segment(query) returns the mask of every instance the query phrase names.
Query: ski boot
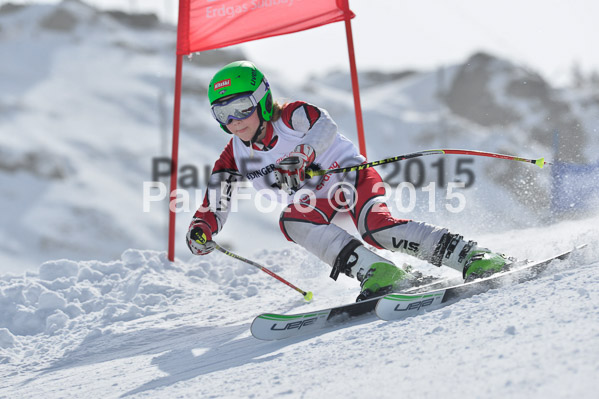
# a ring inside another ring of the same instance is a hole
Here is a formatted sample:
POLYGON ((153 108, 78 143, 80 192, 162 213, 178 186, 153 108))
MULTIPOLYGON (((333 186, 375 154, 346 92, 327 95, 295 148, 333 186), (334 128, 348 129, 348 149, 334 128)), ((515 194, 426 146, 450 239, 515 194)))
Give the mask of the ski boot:
POLYGON ((431 263, 438 266, 445 265, 461 272, 464 279, 468 281, 487 276, 497 272, 506 270, 516 260, 493 252, 485 248, 478 247, 476 242, 472 241, 465 241, 462 236, 455 234, 445 233, 437 245, 432 258, 431 263))
POLYGON ((507 270, 512 262, 512 260, 507 258, 505 255, 495 253, 483 248, 476 248, 469 253, 467 257, 463 272, 464 280, 469 281, 479 278, 485 277, 498 272, 507 270))
MULTIPOLYGON (((361 292, 357 298, 356 302, 375 297, 385 295, 399 289, 399 283, 405 279, 407 273, 388 261, 372 263, 369 269, 361 281, 361 292)), ((360 275, 357 275, 358 280, 360 280, 360 275)))
POLYGON ((351 277, 356 277, 361 283, 361 291, 355 302, 357 302, 376 297, 385 295, 398 289, 401 282, 407 278, 408 274, 388 260, 376 254, 368 249, 358 240, 353 240, 342 249, 335 262, 331 276, 335 281, 339 273, 343 273, 351 277))

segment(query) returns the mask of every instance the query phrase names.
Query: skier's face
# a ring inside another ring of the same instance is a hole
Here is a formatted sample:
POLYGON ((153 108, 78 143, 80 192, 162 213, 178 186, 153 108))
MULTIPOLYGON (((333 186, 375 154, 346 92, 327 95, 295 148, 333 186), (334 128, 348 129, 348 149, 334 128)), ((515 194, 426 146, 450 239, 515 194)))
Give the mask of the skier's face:
MULTIPOLYGON (((260 120, 258 114, 258 112, 254 112, 251 116, 245 119, 241 120, 233 120, 228 124, 226 126, 229 131, 244 141, 250 141, 256 132, 260 124, 260 120)), ((262 132, 261 136, 265 134, 262 132)))

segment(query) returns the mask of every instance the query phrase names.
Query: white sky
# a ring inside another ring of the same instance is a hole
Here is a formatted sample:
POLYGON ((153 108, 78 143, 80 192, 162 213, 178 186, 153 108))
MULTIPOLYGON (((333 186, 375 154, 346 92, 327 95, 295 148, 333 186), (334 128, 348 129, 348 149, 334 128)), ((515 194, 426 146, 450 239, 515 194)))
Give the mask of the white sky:
MULTIPOLYGON (((461 62, 475 51, 484 50, 534 69, 554 83, 560 84, 569 81, 573 64, 577 62, 585 73, 599 69, 599 53, 592 46, 599 30, 599 1, 593 0, 396 0, 350 0, 350 7, 357 16, 352 22, 358 69, 402 70, 410 68, 429 69, 444 65, 461 62)), ((276 69, 284 74, 306 76, 336 67, 348 69, 348 56, 344 25, 342 22, 307 31, 240 45, 251 60, 265 68, 276 69)), ((178 0, 86 0, 95 6, 133 11, 156 12, 163 19, 176 22, 178 0)), ((40 2, 55 2, 58 0, 36 0, 40 2)), ((33 2, 29 0, 11 0, 15 2, 33 2)))

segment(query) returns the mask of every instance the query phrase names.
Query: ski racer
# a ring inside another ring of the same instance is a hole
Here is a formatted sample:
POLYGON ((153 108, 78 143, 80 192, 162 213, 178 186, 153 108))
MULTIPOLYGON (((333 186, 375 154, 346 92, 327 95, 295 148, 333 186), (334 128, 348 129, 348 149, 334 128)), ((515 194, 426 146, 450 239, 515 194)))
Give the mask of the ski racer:
POLYGON ((409 277, 408 273, 365 246, 365 242, 376 248, 406 253, 439 266, 444 265, 457 270, 467 279, 503 270, 510 263, 504 255, 497 254, 443 228, 417 221, 398 219, 392 216, 385 202, 385 188, 377 171, 373 168, 342 174, 329 174, 320 178, 306 179, 306 168, 336 168, 360 164, 366 161, 351 141, 342 135, 326 110, 302 101, 280 104, 274 101, 267 78, 250 61, 237 61, 227 65, 217 72, 209 83, 208 94, 212 115, 223 131, 233 136, 213 167, 208 188, 202 205, 193 216, 185 239, 192 254, 205 255, 214 249, 212 238, 222 230, 230 211, 230 202, 236 183, 248 179, 256 190, 271 190, 286 206, 280 217, 280 229, 287 239, 300 245, 332 267, 330 277, 336 280, 340 273, 357 278, 362 285, 357 301, 388 293, 398 288, 409 277), (349 212, 363 242, 331 222, 337 212, 349 212))

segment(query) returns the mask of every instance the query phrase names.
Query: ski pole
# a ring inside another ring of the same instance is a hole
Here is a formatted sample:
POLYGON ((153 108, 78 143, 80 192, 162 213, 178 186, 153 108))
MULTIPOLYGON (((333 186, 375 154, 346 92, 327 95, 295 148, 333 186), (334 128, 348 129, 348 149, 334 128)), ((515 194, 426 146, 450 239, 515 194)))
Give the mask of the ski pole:
POLYGON ((544 161, 544 158, 534 159, 529 159, 515 156, 499 154, 481 151, 454 149, 438 149, 434 150, 427 150, 393 157, 357 165, 333 169, 318 170, 306 169, 306 176, 309 178, 316 176, 321 176, 332 173, 341 173, 357 171, 368 168, 381 165, 429 155, 465 155, 487 157, 496 158, 535 164, 541 168, 545 165, 551 165, 551 163, 544 161))
POLYGON ((275 273, 263 266, 259 264, 227 250, 223 248, 213 241, 214 247, 219 251, 231 257, 242 261, 253 266, 254 266, 290 287, 297 291, 303 295, 305 300, 309 302, 313 297, 313 293, 310 291, 306 292, 292 284, 275 273))

